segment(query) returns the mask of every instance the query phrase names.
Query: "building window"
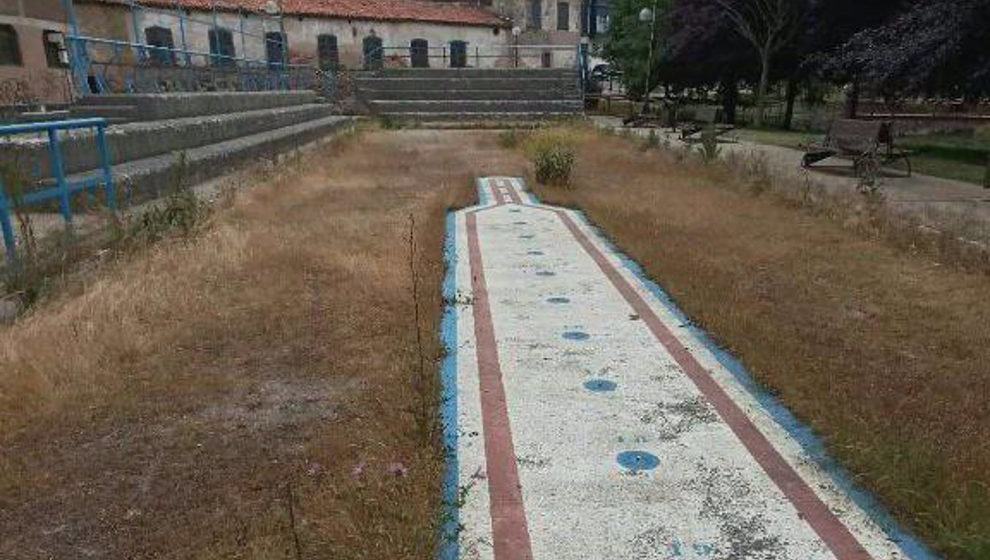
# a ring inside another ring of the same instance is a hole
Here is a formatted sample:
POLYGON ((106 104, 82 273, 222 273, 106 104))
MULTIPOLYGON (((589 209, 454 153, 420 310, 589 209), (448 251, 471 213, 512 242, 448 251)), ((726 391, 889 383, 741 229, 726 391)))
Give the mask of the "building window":
POLYGON ((457 40, 450 42, 450 66, 453 68, 464 68, 467 64, 467 43, 463 41, 457 40))
POLYGON ((336 70, 339 66, 339 55, 337 37, 331 34, 318 35, 317 41, 318 61, 320 69, 325 71, 336 70))
POLYGON ((67 62, 67 58, 64 46, 64 36, 61 32, 53 30, 45 30, 42 34, 44 50, 46 57, 47 63, 50 68, 64 68, 68 66, 67 62))
POLYGON ((541 62, 543 68, 552 68, 552 51, 543 51, 542 56, 541 62))
POLYGON ((173 50, 175 47, 171 29, 159 26, 153 26, 145 29, 145 43, 151 47, 158 47, 148 49, 150 59, 154 64, 163 65, 173 65, 175 62, 175 54, 173 50))
POLYGON ((562 31, 569 31, 569 23, 570 15, 569 10, 570 4, 567 2, 557 2, 557 30, 562 31))
POLYGON ((542 29, 542 0, 529 0, 529 19, 528 23, 529 28, 537 30, 542 29))
POLYGON ((22 65, 22 57, 16 30, 10 25, 0 24, 0 65, 7 65, 18 66, 22 65))
POLYGON ((411 41, 410 50, 411 66, 415 68, 424 68, 429 67, 429 50, 428 41, 424 39, 415 39, 411 41))
POLYGON ((209 31, 209 40, 210 52, 212 56, 212 64, 215 66, 234 66, 236 63, 235 59, 236 55, 233 39, 233 35, 230 30, 222 28, 214 28, 209 31))
POLYGON ((278 32, 269 32, 265 34, 266 48, 266 58, 270 68, 271 67, 287 64, 288 60, 287 41, 285 34, 278 32))
POLYGON ((372 35, 364 38, 363 41, 364 67, 367 70, 382 70, 384 63, 383 47, 381 38, 372 35))

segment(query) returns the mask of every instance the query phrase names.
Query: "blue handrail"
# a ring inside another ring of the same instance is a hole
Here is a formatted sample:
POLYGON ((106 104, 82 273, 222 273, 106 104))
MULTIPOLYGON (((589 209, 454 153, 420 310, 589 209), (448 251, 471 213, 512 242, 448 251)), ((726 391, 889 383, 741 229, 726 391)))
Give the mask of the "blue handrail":
POLYGON ((116 209, 116 198, 111 167, 111 160, 106 140, 105 131, 108 124, 104 118, 89 118, 59 121, 39 122, 0 126, 0 138, 22 134, 43 133, 47 134, 49 162, 55 186, 26 193, 20 193, 15 201, 11 199, 0 173, 0 231, 3 237, 8 263, 16 263, 16 239, 10 217, 10 210, 15 207, 40 203, 55 199, 59 200, 60 210, 67 227, 71 226, 72 218, 70 195, 88 189, 94 189, 101 184, 104 185, 107 205, 112 211, 116 209), (64 161, 59 140, 59 131, 95 128, 99 147, 102 173, 100 177, 69 181, 65 174, 64 161))

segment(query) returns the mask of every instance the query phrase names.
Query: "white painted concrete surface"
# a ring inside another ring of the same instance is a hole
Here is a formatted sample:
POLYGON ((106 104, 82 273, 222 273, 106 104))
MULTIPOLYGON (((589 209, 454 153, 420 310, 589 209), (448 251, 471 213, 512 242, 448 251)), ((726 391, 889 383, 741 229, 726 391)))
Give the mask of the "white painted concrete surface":
POLYGON ((900 559, 909 556, 835 484, 833 473, 826 472, 733 374, 579 214, 534 203, 518 179, 488 178, 480 180, 483 205, 456 214, 457 351, 458 483, 465 498, 459 509, 461 559, 773 559, 816 560, 857 558, 900 559), (513 515, 511 501, 492 480, 495 452, 508 436, 523 504, 513 515), (506 396, 502 408, 507 428, 496 422, 501 405, 491 395, 491 363, 480 369, 486 315, 478 306, 487 305, 498 360, 496 369, 506 396), (717 410, 673 349, 684 349, 714 382, 709 389, 727 397, 717 410), (655 469, 631 470, 619 464, 617 455, 631 451, 647 452, 659 459, 655 469), (807 489, 834 523, 809 521, 813 505, 792 498, 797 485, 807 489), (743 425, 753 426, 776 452, 757 461, 751 436, 739 435, 743 425), (674 335, 665 347, 647 324, 650 315, 674 335), (614 391, 596 392, 583 386, 594 379, 615 382, 614 391), (529 548, 506 536, 497 547, 501 535, 527 535, 529 548), (794 472, 795 479, 782 487, 779 472, 794 472), (645 302, 646 308, 633 308, 629 293, 645 302), (617 288, 623 281, 632 289, 627 293, 617 288))

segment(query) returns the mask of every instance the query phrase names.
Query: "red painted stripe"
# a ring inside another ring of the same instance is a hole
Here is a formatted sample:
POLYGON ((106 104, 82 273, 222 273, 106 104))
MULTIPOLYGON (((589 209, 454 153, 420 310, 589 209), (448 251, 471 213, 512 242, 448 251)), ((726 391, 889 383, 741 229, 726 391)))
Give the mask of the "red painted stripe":
POLYGON ((781 491, 792 503, 803 518, 826 544, 838 560, 871 560, 871 556, 842 523, 780 454, 732 399, 715 381, 709 373, 662 322, 640 295, 563 210, 544 208, 557 214, 582 247, 592 258, 614 286, 697 387, 781 491))
POLYGON ((523 204, 519 193, 515 187, 514 182, 510 179, 505 179, 505 184, 510 197, 513 202, 520 205, 523 204))
POLYGON ((503 193, 496 179, 492 178, 488 180, 489 187, 492 192, 492 194, 497 206, 503 205, 506 203, 503 197, 503 193))
POLYGON ((466 215, 470 267, 472 274, 473 314, 480 387, 480 393, 492 522, 494 554, 496 560, 532 560, 530 536, 523 501, 503 382, 477 229, 476 210, 466 215))

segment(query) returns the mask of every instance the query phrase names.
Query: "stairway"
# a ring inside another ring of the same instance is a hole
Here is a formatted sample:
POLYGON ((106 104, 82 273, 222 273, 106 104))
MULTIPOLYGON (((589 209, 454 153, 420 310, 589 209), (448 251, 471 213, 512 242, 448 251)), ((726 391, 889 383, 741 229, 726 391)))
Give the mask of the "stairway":
POLYGON ((420 124, 449 123, 526 123, 573 117, 582 115, 583 105, 577 71, 567 69, 388 69, 380 72, 358 74, 355 78, 355 85, 359 96, 369 107, 373 114, 420 124))
MULTIPOLYGON (((234 170, 238 165, 259 157, 268 157, 319 138, 352 124, 353 118, 333 114, 331 105, 318 102, 314 92, 237 92, 91 96, 70 109, 74 118, 94 116, 108 118, 113 124, 107 128, 106 137, 118 192, 132 202, 154 198, 172 190, 180 174, 188 183, 202 182, 234 170)), ((70 180, 81 180, 99 174, 100 154, 94 132, 63 134, 60 142, 64 169, 70 180)), ((34 162, 34 175, 46 183, 52 175, 47 156, 47 141, 43 138, 30 138, 4 144, 5 160, 34 162)))

